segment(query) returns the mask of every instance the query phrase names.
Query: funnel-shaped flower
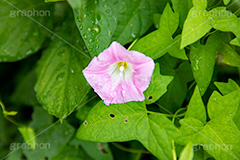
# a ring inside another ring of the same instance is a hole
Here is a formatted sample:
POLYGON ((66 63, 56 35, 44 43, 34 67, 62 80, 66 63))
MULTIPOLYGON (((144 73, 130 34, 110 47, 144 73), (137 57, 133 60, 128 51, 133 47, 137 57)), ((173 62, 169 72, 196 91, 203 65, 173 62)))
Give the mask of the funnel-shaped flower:
POLYGON ((127 51, 120 43, 114 42, 107 49, 100 53, 98 57, 94 57, 90 63, 83 71, 84 76, 88 82, 92 87, 97 94, 103 99, 105 104, 108 105, 112 103, 125 103, 131 101, 143 101, 145 98, 143 92, 148 88, 154 68, 154 61, 150 58, 139 52, 135 51, 127 51))

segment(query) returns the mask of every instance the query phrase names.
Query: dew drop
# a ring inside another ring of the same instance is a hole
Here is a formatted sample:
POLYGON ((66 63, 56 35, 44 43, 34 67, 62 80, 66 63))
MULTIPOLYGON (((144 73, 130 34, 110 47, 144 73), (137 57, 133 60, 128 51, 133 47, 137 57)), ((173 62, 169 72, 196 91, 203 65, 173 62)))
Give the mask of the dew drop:
POLYGON ((107 8, 106 13, 110 13, 110 9, 108 9, 107 8))
POLYGON ((86 39, 87 39, 87 34, 83 34, 83 38, 86 39))
POLYGON ((131 34, 132 38, 136 38, 136 34, 134 33, 131 34))
POLYGON ((59 74, 58 73, 57 80, 62 80, 65 74, 64 72, 59 74))
POLYGON ((88 31, 91 31, 91 28, 88 28, 88 31))
POLYGON ((122 94, 125 94, 127 92, 124 90, 123 89, 122 94))
POLYGON ((88 43, 89 41, 89 43, 93 41, 93 39, 89 39, 88 43))
POLYGON ((83 28, 83 26, 80 22, 79 27, 79 29, 82 30, 83 28))
POLYGON ((195 64, 194 65, 193 70, 196 72, 198 72, 200 68, 199 67, 199 63, 201 58, 202 60, 202 57, 199 57, 199 59, 197 59, 195 64))
POLYGON ((97 21, 100 21, 101 19, 101 15, 99 13, 97 16, 97 21))
POLYGON ((71 67, 71 73, 74 73, 74 71, 71 67))
POLYGON ((99 33, 101 30, 99 25, 95 25, 97 26, 94 26, 93 30, 97 33, 99 33))

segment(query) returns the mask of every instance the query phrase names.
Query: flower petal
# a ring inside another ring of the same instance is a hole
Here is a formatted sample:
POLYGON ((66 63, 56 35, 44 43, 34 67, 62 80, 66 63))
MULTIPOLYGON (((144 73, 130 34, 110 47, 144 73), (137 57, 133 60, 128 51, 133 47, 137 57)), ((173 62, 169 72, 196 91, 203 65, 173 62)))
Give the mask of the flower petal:
POLYGON ((139 52, 135 51, 128 51, 120 44, 116 42, 113 42, 110 47, 105 50, 101 53, 100 53, 98 57, 94 57, 90 63, 83 71, 84 76, 88 82, 93 88, 96 93, 103 99, 105 104, 108 105, 112 103, 125 103, 131 101, 143 101, 145 98, 143 92, 148 88, 154 68, 154 61, 150 58, 139 52), (125 60, 128 66, 124 71, 120 69, 121 70, 116 70, 118 66, 118 62, 124 62, 125 60), (121 71, 126 77, 124 79, 121 71))

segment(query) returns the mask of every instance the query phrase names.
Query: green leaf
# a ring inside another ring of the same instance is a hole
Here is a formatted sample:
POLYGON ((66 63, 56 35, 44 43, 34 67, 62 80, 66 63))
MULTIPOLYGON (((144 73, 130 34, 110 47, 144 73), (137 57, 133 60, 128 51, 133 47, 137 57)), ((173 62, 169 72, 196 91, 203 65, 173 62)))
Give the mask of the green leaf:
POLYGON ((199 134, 199 132, 203 129, 204 125, 200 120, 190 117, 186 118, 185 118, 181 120, 180 121, 181 126, 180 128, 180 132, 182 133, 181 137, 179 137, 176 141, 177 143, 182 145, 186 145, 190 142, 194 143, 192 144, 196 144, 201 143, 198 141, 198 137, 202 135, 199 134))
POLYGON ((142 38, 133 46, 132 50, 135 50, 145 54, 153 58, 154 59, 156 59, 162 56, 168 52, 171 56, 182 59, 186 60, 188 59, 185 53, 185 50, 180 50, 180 36, 176 36, 173 40, 172 36, 175 32, 178 27, 179 21, 179 17, 178 13, 174 13, 171 8, 169 4, 167 4, 161 17, 160 22, 160 28, 157 30, 149 34, 142 38))
POLYGON ((189 11, 192 7, 193 6, 192 1, 193 0, 180 0, 182 1, 176 0, 172 0, 173 8, 175 12, 179 13, 180 19, 180 25, 182 29, 183 27, 183 25, 189 11))
POLYGON ((153 114, 148 115, 146 108, 143 102, 132 102, 121 104, 111 105, 107 107, 103 104, 103 101, 100 101, 89 113, 88 117, 85 121, 80 127, 77 133, 77 138, 87 141, 102 142, 112 142, 116 141, 120 142, 133 140, 137 140, 141 142, 150 152, 160 159, 172 159, 171 149, 172 151, 171 140, 175 137, 179 135, 175 127, 169 119, 159 113, 153 114))
POLYGON ((231 45, 234 45, 240 47, 240 38, 236 38, 231 41, 230 42, 231 45))
POLYGON ((200 144, 204 144, 203 147, 208 153, 216 159, 224 160, 225 159, 239 159, 240 155, 240 141, 239 136, 240 138, 240 133, 238 129, 232 120, 232 118, 227 116, 220 116, 208 122, 206 126, 204 128, 200 133, 201 136, 198 137, 201 142, 200 144))
POLYGON ((1 39, 0 40, 0 62, 6 62, 6 61, 10 62, 20 60, 39 50, 49 33, 45 28, 52 29, 52 17, 53 11, 51 5, 44 5, 44 1, 43 3, 42 0, 30 0, 32 1, 25 0, 21 1, 15 0, 11 0, 7 1, 0 1, 0 7, 2 10, 0 14, 0 29, 1 27, 0 35, 1 39), (44 14, 44 16, 39 16, 40 14, 44 14))
POLYGON ((187 111, 184 118, 186 118, 190 117, 200 120, 204 125, 206 122, 206 110, 201 97, 198 86, 196 86, 196 87, 193 94, 191 99, 188 105, 187 110, 187 111))
POLYGON ((210 118, 211 119, 218 118, 216 117, 223 116, 232 116, 232 118, 233 118, 238 109, 239 104, 240 100, 240 89, 237 90, 228 94, 224 96, 222 96, 216 91, 214 91, 210 98, 207 106, 208 110, 208 114, 210 118))
POLYGON ((229 4, 231 0, 223 0, 224 4, 227 5, 229 4))
POLYGON ((130 42, 144 34, 148 30, 152 24, 152 20, 149 16, 154 12, 158 12, 160 4, 166 4, 166 0, 162 2, 145 0, 140 0, 132 1, 126 0, 120 1, 116 0, 108 1, 90 1, 84 0, 80 1, 76 0, 68 0, 68 1, 73 9, 77 26, 92 57, 96 56, 105 49, 106 49, 113 40, 118 42, 124 45, 130 42))
POLYGON ((161 20, 161 14, 159 13, 154 13, 153 16, 153 22, 155 27, 158 28, 159 28, 160 18, 161 20))
POLYGON ((216 54, 218 48, 221 43, 222 43, 224 35, 222 34, 214 34, 208 38, 206 45, 202 45, 198 43, 197 47, 192 47, 191 51, 190 52, 190 59, 194 77, 196 82, 197 83, 200 90, 201 95, 203 95, 207 89, 211 81, 214 69, 216 54))
POLYGON ((190 62, 184 61, 186 62, 181 63, 177 69, 175 70, 177 71, 170 69, 165 69, 164 67, 161 67, 161 71, 164 71, 163 73, 169 75, 174 76, 174 78, 168 86, 167 88, 167 92, 159 99, 158 103, 165 107, 167 110, 173 113, 182 106, 183 103, 186 97, 188 89, 187 85, 188 83, 189 82, 193 80, 192 72, 191 71, 191 67, 189 63, 190 62))
POLYGON ((61 2, 66 0, 45 0, 45 2, 61 2))
POLYGON ((225 7, 219 7, 214 9, 217 10, 214 12, 221 13, 219 17, 219 14, 218 14, 214 17, 214 21, 213 28, 214 28, 221 31, 227 32, 231 32, 235 34, 238 38, 240 37, 240 33, 238 25, 239 27, 240 23, 240 18, 236 18, 238 17, 234 14, 228 11, 227 12, 225 7))
POLYGON ((26 143, 34 150, 35 150, 36 146, 36 138, 35 133, 33 129, 34 128, 28 127, 19 127, 18 129, 19 131, 22 135, 26 143))
POLYGON ((51 116, 45 111, 40 107, 36 107, 35 106, 33 116, 32 114, 33 120, 29 126, 30 126, 36 131, 35 134, 39 136, 36 137, 36 146, 35 150, 25 149, 24 148, 23 152, 27 158, 28 159, 32 159, 33 156, 36 160, 49 159, 50 159, 56 155, 60 149, 61 148, 63 148, 72 137, 75 131, 74 128, 65 121, 64 122, 60 124, 59 121, 58 121, 54 123, 53 122, 52 116, 51 116))
POLYGON ((92 159, 99 160, 113 160, 113 157, 110 149, 107 143, 98 143, 92 142, 82 141, 78 139, 75 139, 69 143, 72 145, 78 146, 80 145, 87 154, 88 152, 88 154, 92 159))
POLYGON ((63 38, 70 42, 73 46, 69 46, 69 45, 60 40, 55 38, 50 45, 48 49, 45 50, 38 64, 37 68, 38 80, 35 86, 35 90, 37 93, 37 97, 43 108, 47 110, 50 114, 55 116, 61 120, 65 119, 72 111, 82 103, 84 98, 89 90, 89 86, 86 81, 82 73, 83 68, 88 64, 89 60, 84 56, 82 51, 83 44, 78 31, 75 26, 67 25, 69 24, 73 24, 67 21, 56 29, 61 36, 63 38), (75 46, 77 46, 77 50, 76 50, 75 46))
POLYGON ((180 156, 179 160, 192 160, 194 155, 193 149, 193 145, 191 142, 187 144, 182 151, 180 156))
POLYGON ((34 90, 34 86, 37 80, 35 70, 35 66, 32 70, 27 73, 19 83, 11 96, 11 100, 18 104, 21 104, 31 106, 35 106, 39 104, 37 100, 35 91, 34 90))
POLYGON ((227 83, 221 82, 214 82, 214 83, 222 94, 225 95, 226 95, 238 89, 239 89, 239 85, 233 80, 232 79, 228 79, 228 82, 227 83))
POLYGON ((145 100, 146 104, 150 104, 153 103, 158 100, 161 96, 167 92, 167 87, 169 84, 173 79, 173 77, 171 76, 167 76, 161 75, 160 70, 159 63, 156 63, 155 65, 155 69, 151 78, 151 80, 150 84, 148 88, 144 93, 146 99, 145 100))
POLYGON ((50 159, 53 160, 94 160, 85 152, 84 152, 82 148, 77 148, 74 146, 67 146, 62 149, 61 150, 57 155, 50 159))
POLYGON ((224 55, 224 57, 221 61, 226 64, 230 66, 236 67, 240 67, 240 57, 236 51, 229 45, 224 43, 223 46, 222 44, 220 50, 219 48, 220 53, 224 55))
POLYGON ((185 21, 183 28, 182 35, 181 48, 183 48, 190 44, 195 42, 205 35, 212 27, 211 24, 210 17, 207 12, 206 10, 207 4, 207 0, 193 0, 193 8, 191 8, 185 21))
POLYGON ((236 18, 236 15, 226 10, 226 7, 217 7, 213 9, 210 11, 206 11, 207 4, 207 0, 193 0, 193 6, 194 6, 189 12, 183 28, 182 37, 181 48, 183 48, 190 44, 194 43, 195 42, 201 38, 208 32, 209 32, 212 27, 218 30, 227 32, 232 31, 236 36, 240 36, 240 32, 237 28, 239 25, 240 20, 236 18))

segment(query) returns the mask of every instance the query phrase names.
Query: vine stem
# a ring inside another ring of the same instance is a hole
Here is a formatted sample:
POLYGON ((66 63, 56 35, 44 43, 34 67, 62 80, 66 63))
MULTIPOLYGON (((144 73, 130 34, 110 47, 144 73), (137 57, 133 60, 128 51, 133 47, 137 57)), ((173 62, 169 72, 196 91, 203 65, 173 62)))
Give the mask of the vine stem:
POLYGON ((135 44, 138 40, 140 38, 137 38, 137 40, 136 38, 128 48, 127 50, 130 51, 128 50, 132 50, 131 49, 135 44))
POLYGON ((166 114, 157 112, 147 111, 147 113, 152 114, 161 114, 168 117, 176 117, 174 118, 179 117, 177 118, 184 116, 185 114, 185 112, 181 114, 177 115, 174 115, 176 114, 182 111, 182 110, 185 110, 185 108, 180 108, 183 109, 179 111, 179 112, 177 110, 177 112, 174 114, 171 115, 172 114, 166 114))
POLYGON ((181 115, 182 116, 183 115, 184 117, 185 113, 185 112, 181 114, 178 115, 178 113, 184 110, 186 110, 186 108, 181 108, 179 109, 175 112, 173 116, 172 123, 174 124, 176 118, 180 116, 181 115))
POLYGON ((135 149, 125 147, 117 143, 113 142, 110 144, 112 144, 117 148, 124 151, 134 153, 140 153, 151 154, 151 153, 145 150, 135 149))
POLYGON ((176 155, 175 147, 174 140, 172 140, 172 148, 173 160, 177 160, 176 155))
POLYGON ((13 124, 19 127, 27 127, 23 124, 19 123, 13 119, 11 118, 6 114, 8 111, 7 112, 5 106, 1 100, 0 101, 0 105, 2 109, 3 113, 3 115, 5 118, 6 119, 13 124))

